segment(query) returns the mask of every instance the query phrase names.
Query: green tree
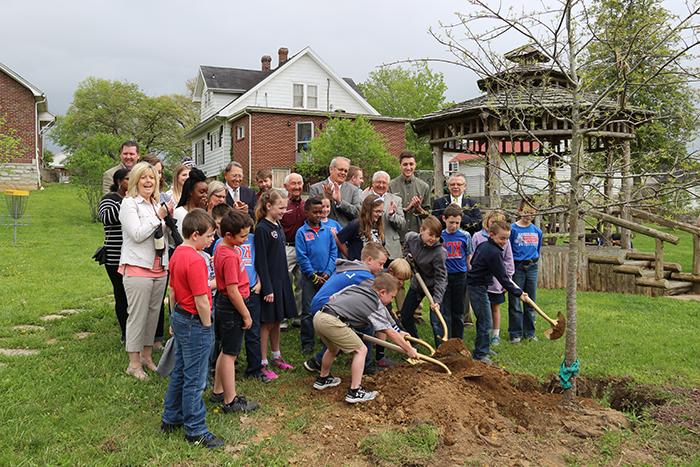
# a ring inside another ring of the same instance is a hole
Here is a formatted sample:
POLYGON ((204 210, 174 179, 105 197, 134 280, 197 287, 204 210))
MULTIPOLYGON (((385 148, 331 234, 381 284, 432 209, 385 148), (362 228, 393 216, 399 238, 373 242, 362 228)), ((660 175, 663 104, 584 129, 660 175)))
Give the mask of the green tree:
POLYGON ((2 115, 0 115, 0 164, 8 163, 9 162, 24 155, 27 149, 23 143, 21 137, 17 135, 17 130, 7 125, 7 119, 2 115))
POLYGON ((375 130, 371 123, 365 117, 359 117, 354 120, 343 118, 331 118, 321 133, 314 137, 309 144, 308 150, 303 152, 302 161, 297 164, 296 169, 308 181, 312 183, 326 177, 328 166, 332 158, 336 156, 344 156, 350 158, 353 164, 362 168, 365 173, 371 174, 378 170, 383 170, 389 173, 392 177, 398 175, 399 171, 398 161, 388 151, 382 134, 375 130))
POLYGON ((97 133, 87 137, 76 151, 71 154, 67 161, 66 167, 70 174, 70 181, 79 187, 83 198, 88 203, 91 219, 94 223, 99 221, 98 210, 100 200, 102 196, 102 176, 105 170, 114 165, 114 155, 118 153, 122 140, 119 136, 105 133, 97 133))
POLYGON ((655 118, 637 129, 636 138, 631 145, 633 172, 637 173, 666 171, 688 157, 687 145, 697 136, 698 124, 698 91, 689 86, 694 70, 683 63, 682 56, 688 44, 682 40, 679 30, 674 28, 672 14, 664 8, 660 0, 597 0, 590 11, 596 39, 589 44, 587 62, 582 68, 584 89, 607 94, 616 99, 621 108, 636 107, 654 112, 655 118))
MULTIPOLYGON (((428 67, 427 62, 414 62, 409 68, 398 66, 391 67, 385 66, 371 72, 366 82, 359 84, 360 89, 369 103, 383 115, 396 117, 417 118, 424 115, 444 108, 451 104, 445 101, 445 93, 447 89, 442 73, 434 72, 428 67)), ((433 165, 431 149, 426 138, 417 136, 408 123, 406 129, 406 145, 407 149, 416 153, 419 168, 430 169, 433 165)))

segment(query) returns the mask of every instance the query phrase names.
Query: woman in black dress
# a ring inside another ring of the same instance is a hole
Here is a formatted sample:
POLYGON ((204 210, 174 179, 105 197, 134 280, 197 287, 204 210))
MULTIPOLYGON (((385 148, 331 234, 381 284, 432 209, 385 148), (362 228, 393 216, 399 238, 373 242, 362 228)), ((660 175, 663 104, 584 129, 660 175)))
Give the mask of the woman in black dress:
POLYGON ((260 335, 262 362, 262 373, 271 380, 278 376, 268 367, 267 351, 268 339, 270 343, 272 356, 271 361, 272 365, 281 370, 294 369, 281 357, 280 344, 280 324, 283 319, 295 317, 297 312, 287 267, 284 231, 279 222, 285 212, 287 204, 287 198, 278 191, 273 189, 262 194, 258 202, 256 213, 257 224, 254 236, 255 256, 255 268, 261 284, 261 326, 260 335))

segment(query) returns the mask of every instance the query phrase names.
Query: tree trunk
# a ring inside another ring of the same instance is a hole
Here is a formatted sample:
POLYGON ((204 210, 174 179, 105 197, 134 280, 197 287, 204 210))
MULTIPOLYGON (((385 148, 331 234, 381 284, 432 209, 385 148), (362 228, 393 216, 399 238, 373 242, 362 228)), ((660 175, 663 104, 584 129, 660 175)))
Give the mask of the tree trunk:
MULTIPOLYGON (((631 154, 630 141, 625 139, 622 146, 622 191, 622 211, 621 218, 627 220, 631 220, 629 209, 632 196, 633 180, 631 173, 631 154)), ((621 234, 621 248, 626 249, 631 249, 632 245, 631 240, 631 232, 627 229, 622 229, 621 234)))
MULTIPOLYGON (((566 22, 568 36, 569 64, 569 70, 570 78, 573 84, 572 107, 572 130, 570 176, 569 210, 569 241, 566 300, 567 310, 567 324, 565 348, 565 364, 570 367, 577 359, 577 333, 576 329, 577 321, 577 299, 579 258, 581 246, 579 239, 579 214, 580 210, 579 191, 579 177, 582 146, 582 138, 580 116, 579 89, 580 85, 577 75, 577 68, 576 53, 577 48, 574 24, 571 17, 572 3, 567 1, 565 8, 566 22)), ((571 387, 563 392, 564 402, 574 402, 576 394, 576 381, 573 377, 571 387)))

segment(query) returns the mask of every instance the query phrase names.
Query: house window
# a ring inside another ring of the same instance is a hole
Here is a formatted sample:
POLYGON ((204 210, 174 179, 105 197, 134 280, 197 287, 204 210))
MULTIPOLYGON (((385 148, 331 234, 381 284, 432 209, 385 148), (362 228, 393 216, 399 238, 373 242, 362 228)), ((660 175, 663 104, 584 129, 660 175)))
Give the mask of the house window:
POLYGON ((238 125, 236 128, 236 139, 239 140, 243 139, 245 136, 245 126, 243 125, 238 125))
POLYGON ((304 108, 304 84, 293 84, 293 107, 299 107, 304 108))
POLYGON ((305 84, 293 84, 293 107, 306 108, 314 109, 318 107, 318 86, 305 84))
POLYGON ((290 173, 290 169, 276 168, 271 168, 272 176, 272 184, 273 188, 279 188, 283 187, 285 177, 290 173))
POLYGON ((196 142, 195 141, 194 154, 195 164, 200 165, 204 164, 205 160, 204 153, 205 147, 205 143, 204 139, 202 139, 196 142))
POLYGON ((457 173, 459 172, 459 162, 449 162, 449 166, 448 170, 450 174, 457 173))
POLYGON ((212 136, 210 132, 207 132, 207 143, 211 152, 212 148, 213 150, 213 145, 212 136))
POLYGON ((221 147, 223 142, 223 138, 224 128, 222 124, 219 128, 218 139, 218 147, 221 147))
POLYGON ((312 122, 298 122, 296 125, 296 152, 298 157, 302 151, 308 150, 308 144, 313 137, 314 126, 312 122))
POLYGON ((318 108, 318 103, 317 92, 318 88, 314 85, 307 85, 307 103, 306 108, 313 109, 318 108))

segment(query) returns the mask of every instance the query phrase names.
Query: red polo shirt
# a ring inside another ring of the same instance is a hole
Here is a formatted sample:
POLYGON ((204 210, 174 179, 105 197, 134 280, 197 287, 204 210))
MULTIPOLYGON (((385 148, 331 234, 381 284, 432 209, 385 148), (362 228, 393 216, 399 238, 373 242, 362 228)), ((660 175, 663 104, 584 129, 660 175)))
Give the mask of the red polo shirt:
POLYGON ((297 230, 303 225, 306 219, 304 208, 304 201, 300 196, 296 201, 289 197, 287 208, 280 222, 283 228, 285 235, 285 241, 289 243, 294 243, 297 230))

